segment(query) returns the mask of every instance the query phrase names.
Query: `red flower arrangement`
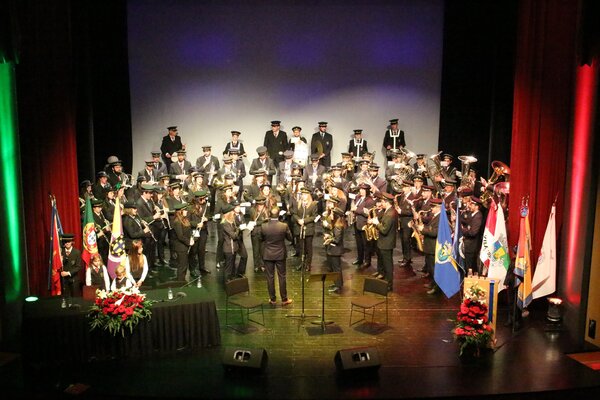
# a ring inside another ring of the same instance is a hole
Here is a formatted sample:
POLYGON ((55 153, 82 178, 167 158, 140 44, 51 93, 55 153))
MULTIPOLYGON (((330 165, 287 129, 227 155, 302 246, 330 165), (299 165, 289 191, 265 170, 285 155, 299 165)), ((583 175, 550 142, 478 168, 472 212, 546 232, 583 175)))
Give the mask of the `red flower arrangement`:
POLYGON ((107 292, 103 290, 96 290, 96 298, 87 316, 90 318, 90 331, 99 328, 106 330, 114 336, 120 333, 124 338, 126 329, 131 333, 140 321, 147 318, 150 319, 152 314, 150 308, 151 302, 145 298, 147 297, 136 289, 120 290, 107 292))
POLYGON ((493 330, 488 320, 488 310, 486 292, 476 284, 468 290, 457 314, 456 323, 453 332, 455 338, 460 344, 460 356, 464 353, 467 348, 472 348, 477 354, 481 348, 491 347, 493 335, 493 330))

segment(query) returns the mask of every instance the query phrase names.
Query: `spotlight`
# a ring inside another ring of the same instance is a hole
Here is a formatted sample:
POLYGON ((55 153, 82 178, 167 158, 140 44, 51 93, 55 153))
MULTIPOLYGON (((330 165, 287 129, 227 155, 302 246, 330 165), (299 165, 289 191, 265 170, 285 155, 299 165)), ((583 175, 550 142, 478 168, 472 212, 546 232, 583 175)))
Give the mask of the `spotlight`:
POLYGON ((35 302, 39 300, 40 299, 36 296, 29 296, 25 298, 25 301, 28 302, 35 302))
POLYGON ((562 319, 562 311, 561 307, 562 303, 562 299, 553 297, 548 299, 548 309, 546 317, 549 322, 556 323, 560 323, 562 319))

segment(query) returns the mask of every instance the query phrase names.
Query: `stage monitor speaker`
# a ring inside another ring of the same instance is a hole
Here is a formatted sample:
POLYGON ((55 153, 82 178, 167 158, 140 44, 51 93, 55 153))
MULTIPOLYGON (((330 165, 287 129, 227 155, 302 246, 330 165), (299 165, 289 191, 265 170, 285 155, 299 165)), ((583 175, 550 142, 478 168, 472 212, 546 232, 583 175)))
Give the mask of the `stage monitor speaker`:
POLYGON ((233 347, 226 347, 223 356, 223 365, 226 370, 234 370, 243 369, 249 371, 263 371, 266 367, 268 359, 267 353, 265 349, 253 349, 233 347))
POLYGON ((367 370, 374 371, 378 370, 381 365, 377 348, 373 347, 362 347, 358 348, 344 349, 337 351, 337 352, 334 358, 335 364, 339 372, 357 371, 356 370, 364 371, 367 370))

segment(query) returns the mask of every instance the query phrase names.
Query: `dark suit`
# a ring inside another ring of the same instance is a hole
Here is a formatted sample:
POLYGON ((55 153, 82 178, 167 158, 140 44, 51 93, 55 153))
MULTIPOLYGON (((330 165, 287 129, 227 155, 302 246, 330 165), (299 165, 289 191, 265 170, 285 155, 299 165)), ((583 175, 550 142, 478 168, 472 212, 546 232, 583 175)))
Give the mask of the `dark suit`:
POLYGON ((192 236, 192 230, 190 225, 185 226, 179 219, 175 218, 172 225, 173 231, 172 239, 173 237, 172 249, 175 253, 175 258, 177 266, 177 280, 185 280, 186 273, 189 267, 189 258, 190 240, 192 236))
POLYGON ((274 162, 277 166, 284 158, 283 153, 286 149, 287 151, 288 143, 287 135, 285 131, 279 131, 276 138, 272 130, 265 132, 264 146, 267 147, 269 156, 274 162))
MULTIPOLYGON (((406 146, 405 139, 405 133, 401 130, 392 132, 392 129, 387 129, 384 135, 383 147, 387 150, 387 146, 390 146, 390 149, 397 149, 402 148, 406 146)), ((392 157, 387 157, 388 161, 390 161, 392 157)))
POLYGON ((190 162, 189 161, 184 159, 183 164, 183 168, 180 166, 179 161, 176 161, 172 162, 169 168, 169 174, 172 175, 186 175, 190 172, 189 171, 192 166, 190 162))
POLYGON ((364 199, 358 195, 354 200, 356 208, 354 212, 355 218, 354 228, 355 232, 355 237, 357 249, 357 260, 360 266, 361 264, 367 268, 371 263, 371 259, 374 249, 372 245, 373 243, 366 240, 366 236, 363 229, 367 222, 367 217, 365 214, 365 209, 371 209, 375 204, 375 202, 371 196, 368 196, 364 199))
POLYGON ((82 269, 82 264, 81 251, 73 247, 69 255, 66 254, 66 249, 62 248, 63 262, 63 271, 70 273, 70 276, 62 277, 61 276, 62 290, 64 297, 77 297, 81 296, 81 282, 79 274, 82 269))
POLYGON ((267 172, 267 181, 272 184, 272 177, 277 174, 277 169, 272 159, 268 157, 264 159, 264 163, 260 158, 253 159, 249 170, 251 174, 255 172, 260 169, 265 169, 267 172))
POLYGON ((382 269, 385 273, 385 279, 388 283, 389 290, 392 290, 393 286, 393 258, 392 256, 393 250, 396 246, 396 233, 398 216, 394 208, 390 206, 382 215, 377 226, 379 233, 379 237, 377 241, 377 247, 381 256, 382 269))
POLYGON ((271 219, 260 227, 263 246, 263 258, 265 263, 267 280, 268 291, 271 302, 276 300, 274 280, 275 271, 277 271, 280 292, 280 296, 283 302, 287 300, 286 278, 286 250, 285 239, 292 240, 292 236, 287 224, 280 222, 276 219, 271 219))
POLYGON ((317 201, 313 201, 305 207, 304 207, 301 201, 292 211, 292 219, 294 234, 296 238, 297 247, 296 252, 299 254, 304 255, 304 266, 310 270, 312 261, 313 251, 313 239, 315 232, 315 218, 317 217, 318 207, 317 201), (302 232, 301 227, 298 223, 299 219, 304 219, 304 231, 302 232), (303 234, 304 238, 300 237, 301 233, 303 234))
POLYGON ((344 245, 343 241, 344 233, 343 225, 335 224, 331 232, 333 236, 333 240, 327 246, 326 251, 327 259, 329 267, 330 272, 339 272, 339 277, 334 283, 337 288, 342 288, 343 284, 343 278, 341 266, 341 257, 344 251, 344 245))
POLYGON ((324 133, 323 137, 321 136, 321 132, 317 132, 312 135, 310 149, 311 147, 311 154, 319 153, 321 150, 325 156, 320 159, 320 164, 326 167, 331 167, 331 151, 333 147, 333 138, 331 134, 327 132, 324 133))
POLYGON ((145 238, 150 237, 150 233, 145 233, 143 229, 142 223, 140 221, 139 217, 134 218, 134 217, 128 215, 124 215, 122 221, 124 238, 125 240, 125 247, 127 250, 131 249, 133 239, 139 239, 143 241, 145 238))
POLYGON ((425 223, 422 232, 424 239, 425 267, 425 271, 433 278, 434 274, 435 254, 435 250, 436 246, 437 236, 439 225, 439 213, 431 218, 428 223, 425 223))
POLYGON ((153 168, 151 171, 146 168, 144 168, 144 169, 138 172, 138 178, 139 176, 143 176, 146 178, 146 182, 153 183, 158 181, 159 172, 155 169, 153 168))
POLYGON ((478 252, 481 246, 482 230, 484 226, 483 221, 483 216, 480 210, 475 213, 465 212, 461 222, 461 229, 463 237, 464 252, 465 258, 465 266, 467 270, 471 269, 479 272, 477 260, 478 252))
POLYGON ((93 213, 94 222, 97 238, 98 253, 100 254, 105 265, 107 264, 109 247, 109 243, 111 236, 110 226, 107 227, 108 224, 112 222, 107 219, 101 210, 100 214, 93 213))
POLYGON ((362 158, 363 154, 364 154, 368 152, 367 141, 363 139, 359 140, 361 141, 357 141, 354 139, 349 140, 348 152, 352 154, 355 159, 359 159, 362 158))
MULTIPOLYGON (((223 251, 225 259, 225 277, 227 281, 233 279, 240 274, 240 271, 245 271, 247 260, 247 253, 241 251, 240 246, 240 241, 242 233, 235 223, 230 223, 224 220, 221 224, 223 235, 223 251), (235 258, 238 251, 240 254, 240 260, 237 266, 235 264, 235 258)), ((243 242, 241 244, 243 247, 243 242)))
POLYGON ((402 248, 403 258, 403 262, 410 263, 412 258, 411 249, 411 237, 413 230, 408 226, 409 222, 413 219, 413 215, 410 202, 407 199, 405 194, 404 194, 398 198, 398 208, 400 228, 400 233, 402 248))
POLYGON ((182 144, 180 136, 176 135, 172 141, 170 135, 163 136, 162 143, 160 149, 162 153, 162 158, 166 166, 167 170, 168 170, 171 163, 171 159, 166 157, 167 152, 170 157, 173 153, 178 151, 182 149, 182 144))
POLYGON ((155 221, 153 217, 155 213, 155 203, 151 199, 147 202, 141 197, 137 200, 136 204, 138 212, 138 216, 148 224, 151 230, 152 234, 143 239, 143 253, 147 259, 149 268, 153 267, 156 261, 156 247, 157 245, 155 240, 152 236, 156 237, 155 232, 159 231, 153 229, 153 225, 158 224, 162 224, 162 220, 159 219, 155 221))
POLYGON ((189 256, 190 260, 190 270, 192 275, 194 276, 201 272, 208 271, 205 266, 205 261, 206 247, 208 235, 208 220, 210 220, 211 216, 208 211, 208 204, 204 203, 198 209, 194 206, 190 209, 189 216, 190 224, 192 228, 192 232, 196 231, 196 235, 194 237, 194 243, 190 250, 189 256), (203 217, 207 219, 207 220, 203 222, 201 230, 196 227, 203 221, 203 217), (197 263, 198 269, 197 271, 195 267, 197 263))
POLYGON ((254 228, 251 232, 251 242, 253 254, 253 263, 255 272, 264 267, 264 263, 262 253, 262 244, 261 231, 260 227, 266 222, 268 221, 268 211, 265 206, 259 214, 259 212, 256 205, 254 205, 250 208, 249 215, 249 219, 256 224, 254 228))

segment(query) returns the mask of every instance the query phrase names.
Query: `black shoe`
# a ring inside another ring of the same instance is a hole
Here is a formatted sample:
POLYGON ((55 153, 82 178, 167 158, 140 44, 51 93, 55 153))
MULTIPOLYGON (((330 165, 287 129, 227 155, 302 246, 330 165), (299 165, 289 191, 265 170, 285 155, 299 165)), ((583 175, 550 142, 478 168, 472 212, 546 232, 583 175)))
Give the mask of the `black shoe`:
POLYGON ((361 266, 362 269, 366 269, 370 267, 371 267, 371 263, 363 263, 361 266))
POLYGON ((200 269, 200 273, 203 274, 211 274, 211 271, 208 270, 203 268, 204 269, 200 269))
POLYGON ((297 271, 301 271, 303 267, 303 266, 304 265, 300 264, 294 269, 297 271))
POLYGON ((300 254, 297 252, 296 252, 291 256, 294 257, 300 257, 300 254))
POLYGON ((306 272, 310 272, 311 270, 311 266, 306 266, 305 269, 306 272))
POLYGON ((339 293, 340 289, 340 288, 335 285, 331 285, 328 289, 328 292, 332 292, 339 293))
POLYGON ((360 260, 356 260, 351 264, 354 265, 360 265, 361 263, 361 261, 360 260))
POLYGON ((245 275, 243 274, 238 274, 237 273, 236 278, 245 278, 245 275))

